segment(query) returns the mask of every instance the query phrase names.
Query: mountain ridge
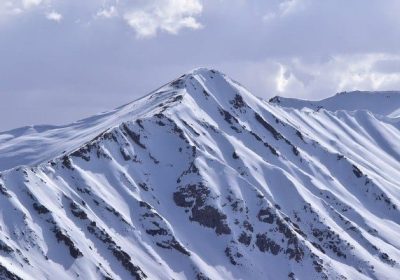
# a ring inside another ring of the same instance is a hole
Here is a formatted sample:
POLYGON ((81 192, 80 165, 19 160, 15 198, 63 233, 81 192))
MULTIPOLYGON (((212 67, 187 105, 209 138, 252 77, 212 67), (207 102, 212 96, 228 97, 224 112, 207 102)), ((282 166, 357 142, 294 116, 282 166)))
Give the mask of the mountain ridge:
POLYGON ((138 100, 105 114, 78 122, 76 130, 86 137, 55 156, 46 153, 42 160, 0 171, 0 201, 3 210, 0 219, 0 275, 13 279, 50 279, 53 274, 62 279, 77 279, 81 277, 97 279, 264 279, 391 279, 399 270, 400 245, 399 240, 400 225, 398 183, 400 179, 400 134, 398 128, 368 112, 357 113, 295 110, 267 104, 254 96, 241 86, 215 70, 200 69, 183 76, 138 100))
POLYGON ((299 99, 276 96, 268 100, 270 104, 279 104, 279 106, 290 107, 296 109, 301 109, 306 108, 316 110, 325 109, 331 111, 345 110, 349 111, 362 110, 366 110, 373 113, 393 118, 397 118, 400 117, 400 111, 398 110, 400 103, 400 91, 352 91, 348 92, 342 92, 330 97, 316 101, 311 101, 299 99))

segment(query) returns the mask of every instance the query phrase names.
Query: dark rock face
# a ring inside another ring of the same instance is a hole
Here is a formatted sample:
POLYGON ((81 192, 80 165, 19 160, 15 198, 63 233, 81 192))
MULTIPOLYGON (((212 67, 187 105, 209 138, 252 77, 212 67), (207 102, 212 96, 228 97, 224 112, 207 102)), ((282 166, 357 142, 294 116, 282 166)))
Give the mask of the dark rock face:
POLYGON ((71 154, 71 156, 78 157, 79 157, 85 160, 86 161, 90 161, 90 157, 89 152, 90 154, 90 149, 87 145, 86 147, 83 147, 78 150, 77 150, 71 154))
POLYGON ((196 275, 196 280, 211 280, 210 278, 205 275, 201 272, 198 272, 196 275))
POLYGON ((46 214, 50 212, 46 207, 42 205, 37 202, 34 202, 33 204, 33 208, 35 209, 38 214, 46 214))
POLYGON ((144 149, 146 149, 146 147, 140 140, 140 134, 137 133, 133 131, 125 124, 124 125, 123 123, 122 128, 123 133, 124 133, 130 137, 130 139, 140 147, 144 149))
POLYGON ((222 116, 223 116, 225 121, 230 124, 233 125, 233 124, 237 124, 239 122, 236 117, 235 118, 232 114, 225 110, 221 108, 220 107, 219 111, 221 115, 222 116))
POLYGON ((281 102, 279 96, 275 96, 275 97, 270 98, 268 102, 271 103, 278 103, 279 104, 281 102))
POLYGON ((271 133, 276 140, 283 139, 283 136, 272 126, 268 123, 257 113, 255 113, 255 119, 267 130, 271 133))
POLYGON ((298 149, 296 148, 298 147, 292 146, 292 150, 294 155, 299 156, 300 153, 298 149))
POLYGON ((62 160, 62 165, 68 169, 73 170, 72 163, 69 157, 67 156, 63 156, 61 160, 62 160))
POLYGON ((247 106, 247 105, 243 99, 242 95, 236 94, 234 99, 229 102, 233 105, 233 107, 236 109, 240 109, 247 106))
POLYGON ((227 246, 225 250, 225 254, 228 258, 232 265, 239 265, 239 259, 243 257, 243 255, 234 248, 236 247, 231 247, 227 246))
POLYGON ((390 256, 386 253, 380 253, 379 256, 382 261, 392 266, 396 265, 397 263, 396 261, 389 257, 390 256))
POLYGON ((231 230, 226 223, 227 216, 219 211, 219 210, 210 205, 207 205, 206 202, 210 194, 209 189, 201 183, 197 184, 190 184, 184 187, 179 188, 175 193, 174 191, 173 198, 177 206, 181 207, 190 208, 192 214, 190 218, 191 221, 195 221, 204 226, 215 229, 217 234, 230 234, 231 230))
POLYGON ((171 86, 177 88, 177 89, 182 88, 184 87, 185 83, 185 78, 186 76, 184 75, 170 83, 171 86))
POLYGON ((323 244, 323 248, 329 249, 330 250, 335 253, 338 257, 342 258, 346 258, 347 256, 344 250, 343 246, 343 242, 338 235, 331 230, 327 228, 324 229, 314 228, 312 232, 312 235, 316 238, 317 238, 319 242, 323 244))
POLYGON ((4 187, 1 183, 0 185, 0 194, 1 194, 9 198, 12 196, 8 193, 8 191, 6 187, 4 187))
POLYGON ((249 132, 257 141, 262 142, 265 147, 269 149, 272 154, 276 156, 280 156, 279 155, 276 149, 274 148, 266 142, 263 142, 262 138, 259 135, 252 131, 249 131, 249 132))
MULTIPOLYGON (((297 147, 295 146, 286 138, 280 133, 271 125, 266 121, 265 121, 263 117, 257 113, 255 113, 255 119, 270 133, 271 133, 276 140, 283 140, 286 144, 290 146, 292 151, 295 156, 299 156, 300 153, 297 147)), ((277 155, 276 149, 275 151, 271 151, 276 155, 277 155)), ((270 146, 265 143, 263 144, 267 146, 270 146)), ((277 120, 278 123, 281 121, 277 120)))
POLYGON ((129 273, 136 279, 144 279, 148 276, 143 272, 139 266, 135 265, 131 262, 132 260, 130 256, 126 252, 121 249, 107 232, 103 229, 99 228, 95 222, 91 221, 87 227, 88 231, 95 236, 102 242, 107 245, 107 247, 111 252, 114 256, 129 273))
POLYGON ((137 266, 131 263, 131 257, 125 252, 118 247, 117 247, 112 250, 113 254, 116 258, 122 265, 135 279, 139 280, 147 278, 146 274, 137 266))
POLYGON ((293 223, 289 217, 282 218, 277 214, 280 208, 280 205, 275 205, 276 211, 275 211, 270 207, 260 209, 257 215, 258 220, 268 225, 269 231, 264 233, 257 234, 256 245, 260 251, 275 254, 282 253, 288 256, 289 259, 293 259, 297 262, 300 262, 304 256, 304 246, 300 244, 298 234, 302 237, 306 238, 306 234, 301 230, 297 224, 293 223), (276 240, 281 240, 282 244, 279 245, 276 240))
POLYGON ((122 148, 120 148, 120 152, 125 161, 128 161, 132 159, 128 152, 122 148))
POLYGON ((83 256, 82 252, 79 250, 70 238, 70 237, 63 233, 61 229, 57 227, 56 226, 53 230, 54 233, 56 238, 59 243, 62 242, 69 248, 70 255, 74 258, 76 259, 83 256))
POLYGON ((269 238, 268 238, 266 233, 262 234, 257 234, 256 239, 256 245, 262 253, 263 252, 269 252, 273 254, 273 255, 277 255, 280 252, 281 248, 275 241, 269 238))
POLYGON ((174 249, 183 254, 190 257, 190 252, 186 250, 182 244, 176 240, 173 234, 168 227, 164 219, 155 211, 153 207, 144 201, 140 201, 139 204, 141 208, 142 212, 141 216, 143 220, 147 222, 142 224, 145 229, 145 232, 149 235, 156 238, 155 244, 160 247, 166 249, 174 249))
POLYGON ((257 218, 261 221, 265 223, 269 223, 270 224, 274 223, 274 216, 276 216, 272 213, 270 208, 266 208, 268 209, 260 209, 259 214, 258 212, 257 218))
POLYGON ((149 189, 146 183, 142 182, 137 184, 139 185, 138 186, 144 190, 144 191, 148 191, 149 189))
POLYGON ((218 209, 212 207, 208 205, 205 206, 201 208, 195 207, 192 208, 192 216, 189 218, 193 221, 196 221, 205 227, 214 228, 217 234, 228 234, 232 233, 229 227, 225 222, 225 221, 227 217, 226 215, 219 212, 218 209))
MULTIPOLYGON (((195 163, 193 162, 195 161, 192 161, 189 166, 187 170, 183 171, 182 173, 177 180, 177 183, 180 183, 182 179, 185 175, 191 174, 195 174, 199 175, 199 170, 195 163)), ((195 152, 195 149, 194 150, 195 152)))
POLYGON ((243 244, 247 246, 249 246, 251 242, 252 238, 252 236, 251 235, 246 233, 247 232, 242 232, 240 236, 239 237, 238 241, 243 244))
POLYGON ((236 152, 233 152, 232 157, 234 159, 239 159, 239 157, 236 152))
POLYGON ((8 245, 4 242, 5 241, 0 240, 0 251, 4 252, 8 254, 13 252, 14 250, 8 245))
POLYGON ((353 170, 354 175, 358 178, 360 178, 365 175, 362 173, 362 172, 357 166, 353 165, 352 164, 353 170))
POLYGON ((88 218, 87 214, 76 204, 77 203, 72 202, 70 204, 71 211, 74 216, 79 218, 83 220, 88 218))
POLYGON ((9 280, 24 280, 15 274, 9 271, 7 268, 0 264, 0 279, 9 280))
POLYGON ((208 195, 210 194, 210 191, 201 183, 199 184, 190 184, 184 187, 179 188, 178 191, 174 192, 173 197, 174 200, 177 206, 182 207, 191 207, 195 204, 200 205, 204 205, 208 195))
POLYGON ((189 124, 184 120, 183 119, 181 120, 182 122, 186 127, 187 128, 195 135, 198 136, 200 136, 200 133, 199 133, 189 124))
POLYGON ((305 141, 303 135, 300 131, 296 130, 296 134, 304 143, 305 141))

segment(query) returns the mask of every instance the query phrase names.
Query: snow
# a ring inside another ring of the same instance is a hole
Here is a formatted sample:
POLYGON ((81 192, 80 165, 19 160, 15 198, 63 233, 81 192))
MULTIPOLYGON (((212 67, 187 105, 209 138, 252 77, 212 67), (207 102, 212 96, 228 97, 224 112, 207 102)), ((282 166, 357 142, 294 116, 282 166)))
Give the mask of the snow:
POLYGON ((345 92, 339 93, 334 96, 318 101, 310 101, 291 98, 287 98, 278 96, 270 99, 270 103, 275 104, 279 104, 279 106, 300 109, 307 108, 317 110, 322 108, 330 111, 347 110, 345 111, 367 110, 375 114, 387 116, 394 118, 399 117, 400 91, 383 91, 379 92, 359 91, 353 91, 351 92, 345 92))
POLYGON ((343 93, 326 100, 315 102, 279 98, 269 103, 255 97, 241 85, 218 71, 200 67, 140 99, 116 109, 64 126, 33 126, 0 133, 0 270, 0 278, 45 279, 128 279, 308 279, 395 279, 400 270, 400 218, 398 206, 400 202, 400 134, 397 117, 400 106, 398 93, 343 93))

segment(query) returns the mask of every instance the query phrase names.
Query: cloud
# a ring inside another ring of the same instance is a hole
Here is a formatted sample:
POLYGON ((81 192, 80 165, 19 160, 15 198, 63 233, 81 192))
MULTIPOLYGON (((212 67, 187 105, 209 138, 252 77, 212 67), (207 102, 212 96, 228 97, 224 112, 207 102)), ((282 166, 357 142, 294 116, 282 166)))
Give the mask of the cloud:
POLYGON ((274 20, 295 14, 300 12, 305 11, 308 5, 311 0, 281 0, 283 1, 279 1, 277 5, 271 5, 265 10, 267 10, 264 16, 263 15, 263 20, 268 21, 274 20))
POLYGON ((336 55, 324 60, 314 61, 309 61, 298 58, 287 59, 284 61, 279 61, 280 65, 280 70, 275 74, 276 78, 276 84, 270 84, 271 92, 275 91, 280 95, 294 97, 298 97, 306 99, 316 99, 329 96, 341 91, 364 90, 391 90, 400 88, 400 61, 398 56, 384 54, 369 53, 371 54, 349 55, 336 55))
POLYGON ((202 27, 202 24, 198 21, 198 17, 202 14, 203 9, 202 0, 138 0, 134 1, 120 0, 89 0, 77 5, 67 0, 4 0, 0 2, 0 15, 13 15, 23 13, 33 13, 39 10, 34 8, 39 7, 41 11, 49 11, 45 14, 47 19, 59 22, 63 17, 64 12, 71 13, 76 17, 79 15, 78 22, 90 23, 94 19, 109 19, 113 18, 121 21, 133 28, 139 38, 153 37, 161 31, 171 34, 177 34, 183 29, 190 29, 194 30, 202 27), (61 8, 61 13, 51 11, 55 8, 61 8))
POLYGON ((5 20, 5 17, 8 16, 20 14, 22 11, 22 9, 21 8, 17 6, 11 1, 0 1, 0 21, 5 20))
POLYGON ((52 21, 59 22, 63 19, 63 16, 59 13, 55 11, 52 11, 48 13, 47 12, 46 17, 47 19, 52 21))
POLYGON ((23 13, 33 9, 33 8, 41 6, 43 4, 43 0, 0 0, 0 23, 8 20, 15 16, 23 14, 23 13))
POLYGON ((113 6, 111 6, 107 8, 103 8, 97 12, 96 16, 98 17, 107 18, 112 18, 118 16, 118 12, 116 7, 112 5, 113 6))
POLYGON ((22 3, 23 8, 27 9, 40 5, 42 2, 42 0, 23 0, 22 3))
POLYGON ((289 15, 292 13, 298 12, 300 10, 305 8, 309 1, 303 0, 284 0, 286 1, 282 1, 279 6, 279 10, 280 16, 284 16, 289 15))
POLYGON ((381 53, 371 53, 367 54, 359 54, 335 55, 318 59, 312 60, 300 57, 290 57, 270 58, 258 61, 254 61, 238 60, 234 62, 224 63, 219 64, 215 66, 227 74, 238 80, 252 92, 258 96, 267 99, 276 95, 305 99, 316 100, 329 97, 336 93, 344 91, 363 90, 400 90, 400 72, 398 67, 400 66, 400 55, 392 55, 381 53))
POLYGON ((131 26, 136 32, 138 37, 151 37, 157 34, 159 30, 165 31, 172 34, 177 34, 182 28, 197 29, 202 27, 195 17, 201 14, 203 7, 199 0, 159 0, 157 1, 149 1, 150 3, 140 8, 134 8, 124 14, 124 18, 130 27, 131 26))
POLYGON ((279 71, 277 75, 276 76, 276 90, 279 92, 285 92, 286 88, 290 82, 291 74, 286 68, 284 65, 279 65, 279 71))

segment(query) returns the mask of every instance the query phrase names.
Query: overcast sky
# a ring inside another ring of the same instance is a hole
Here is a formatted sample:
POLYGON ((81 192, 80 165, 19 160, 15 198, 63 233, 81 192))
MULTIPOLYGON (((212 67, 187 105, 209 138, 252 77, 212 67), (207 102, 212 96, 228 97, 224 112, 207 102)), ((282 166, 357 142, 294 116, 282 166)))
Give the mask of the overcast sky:
POLYGON ((267 98, 278 95, 308 99, 320 99, 345 90, 400 90, 400 0, 137 0, 0 0, 0 131, 31 124, 64 124, 127 103, 145 94, 172 79, 196 67, 205 66, 218 69, 240 82, 258 96, 267 98))

